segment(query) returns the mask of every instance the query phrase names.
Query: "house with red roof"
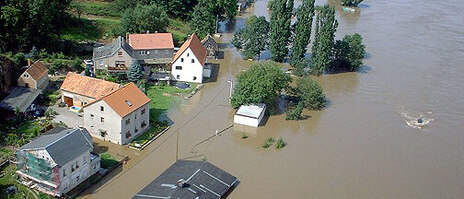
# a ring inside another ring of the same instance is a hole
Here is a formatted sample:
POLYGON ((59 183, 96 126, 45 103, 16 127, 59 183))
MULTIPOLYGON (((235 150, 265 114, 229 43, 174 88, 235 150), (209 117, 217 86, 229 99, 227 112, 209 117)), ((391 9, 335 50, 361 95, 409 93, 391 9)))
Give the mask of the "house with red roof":
POLYGON ((33 64, 31 66, 30 61, 29 59, 28 61, 28 67, 24 73, 18 78, 18 86, 35 89, 39 89, 44 90, 47 86, 49 82, 48 74, 48 70, 41 61, 37 61, 33 64))
POLYGON ((173 80, 179 81, 199 83, 203 82, 204 77, 209 77, 211 74, 211 68, 206 65, 207 51, 195 33, 188 37, 188 38, 179 49, 175 55, 171 63, 172 70, 171 72, 173 80))
POLYGON ((90 133, 94 137, 107 141, 123 145, 128 143, 141 134, 149 129, 149 105, 151 101, 134 83, 128 83, 122 87, 84 106, 84 126, 90 133))

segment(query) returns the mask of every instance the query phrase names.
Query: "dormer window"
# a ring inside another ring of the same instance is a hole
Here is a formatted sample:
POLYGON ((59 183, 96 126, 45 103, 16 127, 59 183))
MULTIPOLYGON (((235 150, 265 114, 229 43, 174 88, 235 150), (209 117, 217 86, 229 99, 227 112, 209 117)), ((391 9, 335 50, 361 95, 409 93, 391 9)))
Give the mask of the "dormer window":
POLYGON ((129 100, 125 100, 125 103, 130 106, 132 106, 132 104, 129 100))

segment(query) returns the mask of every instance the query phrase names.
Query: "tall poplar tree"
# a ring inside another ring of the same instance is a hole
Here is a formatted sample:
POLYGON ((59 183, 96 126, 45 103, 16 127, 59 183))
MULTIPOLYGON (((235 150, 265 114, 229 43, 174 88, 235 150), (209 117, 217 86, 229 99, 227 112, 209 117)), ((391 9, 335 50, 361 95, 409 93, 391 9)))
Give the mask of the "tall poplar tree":
POLYGON ((293 41, 293 46, 292 51, 291 60, 298 60, 298 58, 304 58, 304 55, 307 50, 307 47, 310 41, 311 32, 314 14, 314 6, 315 0, 303 0, 302 5, 298 9, 296 15, 297 20, 294 25, 294 33, 295 35, 293 41))
POLYGON ((314 43, 312 49, 312 54, 311 73, 318 76, 322 74, 330 65, 332 61, 333 56, 334 40, 334 34, 338 26, 338 22, 335 18, 335 12, 334 8, 326 5, 317 10, 319 11, 316 20, 315 38, 314 43))
POLYGON ((271 18, 270 23, 270 44, 269 48, 271 52, 271 56, 274 61, 281 62, 284 58, 288 52, 288 48, 289 40, 291 36, 291 18, 294 4, 294 0, 274 0, 271 18))

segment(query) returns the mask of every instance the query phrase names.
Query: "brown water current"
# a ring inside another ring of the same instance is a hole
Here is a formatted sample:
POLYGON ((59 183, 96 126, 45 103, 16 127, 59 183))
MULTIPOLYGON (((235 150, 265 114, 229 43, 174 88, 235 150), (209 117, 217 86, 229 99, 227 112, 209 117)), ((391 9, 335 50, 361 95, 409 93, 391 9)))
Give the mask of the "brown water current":
MULTIPOLYGON (((334 0, 327 3, 336 6, 339 25, 336 38, 357 32, 361 34, 368 53, 363 66, 358 72, 326 75, 315 78, 323 87, 330 105, 322 111, 304 111, 308 118, 301 121, 285 121, 285 115, 273 116, 246 139, 241 139, 242 130, 235 128, 229 129, 201 144, 197 145, 219 130, 225 129, 233 123, 234 110, 228 106, 229 86, 227 80, 236 76, 240 70, 248 68, 250 62, 241 60, 240 55, 230 43, 233 30, 244 25, 244 20, 252 14, 267 16, 267 0, 258 0, 254 6, 238 17, 235 23, 222 24, 221 49, 224 53, 224 59, 212 61, 219 64, 217 81, 210 82, 185 105, 174 105, 167 115, 173 122, 171 129, 141 152, 109 144, 110 150, 131 156, 131 160, 109 178, 86 193, 83 197, 100 198, 130 198, 155 178, 176 160, 177 132, 179 139, 179 158, 200 160, 205 159, 237 177, 241 182, 228 198, 415 198, 419 199, 454 198, 464 198, 464 77, 464 4, 461 0, 437 1, 411 0, 365 0, 354 14, 342 13, 341 8, 334 0), (278 150, 273 147, 267 149, 259 148, 267 137, 282 137, 288 144, 285 148, 278 150), (421 129, 408 126, 407 120, 421 116, 433 120, 421 129)), ((327 1, 316 1, 320 6, 327 1)), ((269 57, 264 52, 262 58, 269 57)))

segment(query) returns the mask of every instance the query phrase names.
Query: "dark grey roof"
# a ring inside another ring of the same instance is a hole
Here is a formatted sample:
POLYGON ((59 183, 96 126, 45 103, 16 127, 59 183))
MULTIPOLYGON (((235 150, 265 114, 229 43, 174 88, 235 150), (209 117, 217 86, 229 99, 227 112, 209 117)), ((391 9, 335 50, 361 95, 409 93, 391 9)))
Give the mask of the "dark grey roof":
POLYGON ((133 199, 160 198, 172 198, 193 199, 198 198, 203 199, 216 198, 221 198, 227 195, 232 188, 237 185, 237 180, 234 176, 207 162, 201 161, 183 160, 179 160, 175 163, 133 197, 133 199), (180 179, 186 180, 186 185, 182 188, 176 185, 180 179))
POLYGON ((33 140, 29 143, 20 147, 18 150, 34 150, 45 149, 49 153, 51 157, 57 165, 62 166, 81 155, 85 152, 89 150, 93 149, 92 143, 92 139, 89 133, 84 129, 68 129, 61 127, 57 127, 40 136, 33 140))
POLYGON ((0 107, 5 109, 9 109, 10 110, 15 111, 15 108, 18 107, 20 112, 25 112, 30 105, 31 105, 41 92, 41 90, 39 90, 28 88, 18 87, 14 87, 10 92, 10 93, 5 99, 0 102, 0 107))
POLYGON ((113 42, 103 46, 99 47, 93 49, 93 59, 98 59, 108 57, 114 55, 118 50, 122 48, 123 49, 132 57, 133 55, 133 51, 131 47, 127 44, 121 36, 119 36, 119 37, 113 40, 113 42))

